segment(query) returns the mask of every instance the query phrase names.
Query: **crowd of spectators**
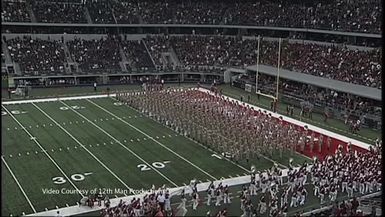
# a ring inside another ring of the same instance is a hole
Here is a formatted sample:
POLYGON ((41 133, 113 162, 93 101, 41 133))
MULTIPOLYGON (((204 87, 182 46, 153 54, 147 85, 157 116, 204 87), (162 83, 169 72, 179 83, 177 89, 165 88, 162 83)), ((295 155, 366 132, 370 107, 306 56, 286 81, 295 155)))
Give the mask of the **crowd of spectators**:
MULTIPOLYGON (((290 43, 283 41, 281 51, 281 62, 280 66, 285 69, 327 78, 381 89, 381 53, 379 49, 374 49, 367 51, 352 49, 343 46, 296 43, 290 43)), ((183 65, 210 65, 219 66, 244 67, 256 64, 257 58, 257 41, 253 39, 243 39, 234 37, 212 36, 198 36, 191 35, 187 36, 170 36, 168 42, 166 37, 150 37, 151 47, 173 47, 179 59, 183 65)), ((278 41, 272 41, 262 40, 260 54, 260 64, 273 66, 277 66, 278 50, 278 41)))
POLYGON ((166 37, 160 36, 149 36, 145 38, 144 41, 148 47, 150 53, 153 58, 156 65, 163 65, 162 56, 161 54, 164 52, 169 52, 172 46, 170 45, 169 36, 164 36, 166 37))
POLYGON ((140 23, 138 9, 136 3, 135 3, 131 1, 110 1, 111 10, 115 16, 117 23, 131 24, 135 24, 140 23))
MULTIPOLYGON (((287 1, 272 2, 267 0, 225 1, 189 1, 167 0, 162 1, 154 0, 119 0, 115 1, 95 0, 80 0, 81 4, 86 4, 94 23, 115 23, 114 15, 118 23, 139 23, 141 20, 146 23, 157 24, 167 24, 171 23, 184 24, 209 24, 275 26, 280 27, 324 29, 328 30, 371 33, 381 33, 381 19, 382 9, 380 0, 369 0, 365 1, 355 0, 318 1, 314 2, 305 2, 299 3, 287 1)), ((3 12, 8 11, 8 14, 4 13, 3 20, 16 22, 25 21, 30 21, 25 7, 19 2, 15 3, 5 2, 3 12)), ((51 13, 43 10, 35 10, 35 15, 38 17, 44 16, 49 17, 51 13), (41 16, 39 13, 46 14, 41 16)), ((42 19, 42 22, 61 21, 52 16, 52 20, 48 19, 42 19)), ((64 9, 69 10, 81 11, 76 7, 82 7, 71 4, 70 9, 64 9)), ((59 6, 59 10, 64 10, 60 5, 52 6, 52 10, 59 6)), ((68 21, 72 22, 71 17, 67 15, 68 21)), ((80 21, 74 19, 75 23, 80 21)), ((84 15, 75 15, 81 17, 84 15)))
POLYGON ((63 45, 61 42, 62 41, 52 40, 33 39, 28 36, 21 37, 23 38, 17 37, 12 39, 6 40, 6 41, 10 55, 13 61, 19 63, 21 71, 28 71, 51 72, 64 72, 64 65, 65 57, 63 45))
POLYGON ((154 65, 150 57, 142 40, 134 41, 125 40, 121 42, 121 44, 122 48, 126 56, 131 63, 132 68, 135 68, 141 70, 145 70, 147 69, 154 68, 154 65))
MULTIPOLYGON (((201 66, 232 67, 244 68, 257 63, 257 41, 253 39, 244 39, 237 37, 213 36, 198 36, 194 35, 182 36, 164 36, 151 36, 139 41, 117 40, 118 36, 97 40, 86 40, 78 39, 68 42, 68 46, 74 61, 79 63, 82 69, 118 69, 121 58, 120 52, 121 47, 134 68, 154 68, 154 63, 159 66, 172 67, 167 63, 163 63, 162 52, 169 52, 173 49, 182 66, 186 67, 201 66)), ((339 45, 327 45, 299 43, 290 43, 283 40, 281 51, 281 68, 330 79, 381 89, 381 53, 379 49, 363 50, 354 49, 339 45)), ((278 41, 261 40, 260 64, 277 67, 278 41)), ((48 59, 52 59, 51 54, 56 52, 57 57, 60 53, 56 47, 49 47, 44 47, 50 51, 45 55, 48 59)), ((23 45, 28 47, 28 41, 23 41, 23 45)), ((29 49, 29 52, 41 52, 29 49)), ((15 42, 12 49, 16 49, 15 42)), ((28 62, 37 62, 32 59, 28 62)), ((32 42, 30 46, 37 44, 32 42)), ((39 69, 36 65, 33 69, 39 69)))
POLYGON ((99 39, 87 40, 76 38, 73 40, 67 42, 67 45, 70 52, 73 60, 78 63, 80 68, 84 71, 96 70, 103 69, 116 70, 120 70, 119 62, 121 61, 121 56, 119 50, 119 41, 117 37, 113 36, 107 36, 109 37, 99 39))
POLYGON ((110 1, 100 0, 89 0, 85 2, 85 3, 88 9, 92 22, 96 24, 115 24, 116 22, 114 18, 114 16, 110 6, 110 1))
POLYGON ((57 3, 46 1, 40 1, 36 0, 31 2, 33 11, 38 22, 49 23, 88 23, 85 15, 85 9, 82 4, 64 3, 57 3))
POLYGON ((30 15, 25 2, 17 1, 1 1, 1 11, 2 22, 30 22, 31 20, 30 15))

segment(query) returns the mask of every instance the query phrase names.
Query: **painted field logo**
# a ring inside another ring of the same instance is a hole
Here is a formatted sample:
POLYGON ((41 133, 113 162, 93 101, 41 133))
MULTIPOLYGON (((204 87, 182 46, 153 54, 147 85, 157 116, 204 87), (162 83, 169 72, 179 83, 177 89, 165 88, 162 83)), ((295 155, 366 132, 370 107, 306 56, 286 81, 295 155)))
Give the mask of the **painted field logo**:
MULTIPOLYGON (((24 111, 16 110, 12 110, 10 111, 12 115, 26 114, 28 112, 24 111)), ((3 116, 9 114, 5 111, 1 111, 1 115, 3 116)))
POLYGON ((64 111, 72 109, 75 110, 83 109, 86 107, 82 106, 80 106, 74 105, 76 106, 72 106, 66 107, 68 106, 63 106, 59 108, 60 110, 64 111))

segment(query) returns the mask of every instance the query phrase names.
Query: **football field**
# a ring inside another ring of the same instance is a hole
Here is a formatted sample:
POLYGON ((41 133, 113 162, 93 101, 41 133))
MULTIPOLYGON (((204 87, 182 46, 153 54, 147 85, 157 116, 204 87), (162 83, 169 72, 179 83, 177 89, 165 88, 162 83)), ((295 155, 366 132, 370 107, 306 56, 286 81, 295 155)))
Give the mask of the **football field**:
POLYGON ((96 191, 107 195, 111 198, 137 194, 143 189, 150 189, 152 185, 172 187, 188 185, 192 179, 203 182, 241 176, 249 173, 252 164, 259 170, 264 170, 272 167, 275 161, 284 169, 288 164, 289 158, 293 157, 295 165, 303 163, 307 158, 296 154, 292 156, 288 153, 281 158, 277 156, 269 158, 254 159, 249 162, 244 161, 237 164, 222 157, 219 153, 215 153, 201 145, 183 136, 109 97, 103 98, 95 98, 26 103, 7 105, 2 105, 2 142, 3 154, 2 158, 3 180, 3 203, 2 215, 14 215, 29 214, 63 207, 76 205, 83 196, 87 196, 96 191))

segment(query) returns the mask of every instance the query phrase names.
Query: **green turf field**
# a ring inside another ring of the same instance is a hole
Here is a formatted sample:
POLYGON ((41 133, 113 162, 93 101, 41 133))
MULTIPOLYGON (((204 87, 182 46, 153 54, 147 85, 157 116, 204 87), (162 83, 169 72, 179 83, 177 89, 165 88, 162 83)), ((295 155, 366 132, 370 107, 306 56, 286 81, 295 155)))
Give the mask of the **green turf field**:
MULTIPOLYGON (((86 190, 111 188, 123 190, 110 193, 110 198, 128 195, 136 190, 147 189, 153 184, 160 186, 164 184, 169 187, 182 186, 195 178, 201 182, 244 175, 252 164, 259 170, 270 168, 275 160, 283 167, 288 164, 288 158, 293 157, 295 166, 308 159, 296 154, 292 156, 287 152, 282 159, 275 155, 269 159, 252 160, 250 163, 242 162, 238 165, 211 155, 215 153, 144 116, 124 105, 120 105, 112 98, 99 98, 101 99, 72 100, 27 104, 7 105, 1 108, 9 113, 2 115, 2 136, 3 155, 2 160, 4 196, 2 215, 39 212, 48 209, 75 205, 83 195, 90 194, 86 190), (67 190, 63 195, 62 189, 67 190)), ((341 121, 331 120, 331 124, 319 123, 319 117, 313 115, 314 121, 304 119, 303 121, 367 142, 378 135, 377 131, 366 129, 360 132, 365 138, 349 135, 341 121)), ((81 87, 64 90, 47 88, 36 89, 34 98, 43 98, 48 96, 79 95, 90 95, 95 94, 92 87, 81 87)), ((225 95, 236 98, 247 93, 240 89, 225 85, 221 87, 225 95)), ((262 97, 259 101, 253 95, 251 103, 266 108, 270 102, 262 97)), ((140 86, 111 86, 111 91, 126 89, 139 89, 140 86)), ((317 206, 318 200, 310 200, 306 206, 317 206)), ((239 212, 239 204, 234 206, 233 212, 239 212)), ((105 88, 101 86, 96 93, 103 93, 105 88)), ((203 214, 203 209, 196 213, 191 213, 190 208, 188 214, 203 214)), ((172 201, 179 202, 177 198, 172 201)))
MULTIPOLYGON (((159 186, 164 184, 169 187, 182 186, 189 183, 194 178, 202 182, 224 178, 240 176, 244 175, 253 163, 260 171, 269 168, 273 165, 273 161, 267 159, 253 160, 249 163, 243 162, 237 165, 229 161, 212 156, 213 152, 142 115, 127 106, 118 104, 113 98, 101 98, 97 99, 71 100, 10 105, 2 106, 3 155, 2 160, 4 193, 2 215, 16 215, 33 213, 55 208, 76 205, 82 196, 88 196, 88 190, 109 188, 123 190, 110 193, 110 197, 129 195, 137 190, 150 188, 152 184, 159 186)), ((283 167, 288 164, 289 154, 283 158, 273 157, 283 167)), ((308 159, 298 155, 293 155, 295 165, 308 159)))

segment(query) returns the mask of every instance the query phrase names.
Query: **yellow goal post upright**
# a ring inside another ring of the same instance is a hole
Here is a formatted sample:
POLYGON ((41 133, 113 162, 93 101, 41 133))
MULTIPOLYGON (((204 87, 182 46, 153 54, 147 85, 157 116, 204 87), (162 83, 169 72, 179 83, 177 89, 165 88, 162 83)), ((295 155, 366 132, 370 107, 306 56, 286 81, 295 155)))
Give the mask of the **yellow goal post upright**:
POLYGON ((258 35, 257 42, 257 54, 256 73, 256 85, 255 92, 257 95, 261 95, 265 97, 270 98, 278 103, 279 86, 280 68, 281 49, 282 40, 283 39, 279 38, 278 59, 277 69, 276 88, 276 94, 275 96, 273 95, 262 93, 259 91, 258 90, 259 72, 260 53, 260 49, 261 39, 260 35, 258 35))

